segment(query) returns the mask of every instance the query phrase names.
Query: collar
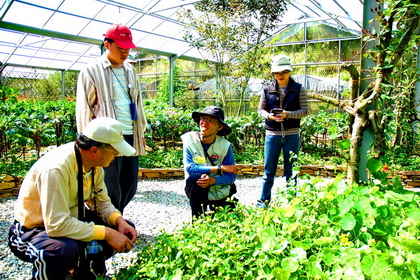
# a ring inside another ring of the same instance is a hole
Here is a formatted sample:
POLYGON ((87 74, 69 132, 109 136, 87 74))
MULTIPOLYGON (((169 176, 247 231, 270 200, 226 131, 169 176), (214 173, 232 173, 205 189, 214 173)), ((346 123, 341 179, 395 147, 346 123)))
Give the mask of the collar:
MULTIPOLYGON (((100 58, 97 59, 100 61, 100 62, 103 69, 105 69, 109 67, 112 67, 112 65, 107 56, 108 51, 105 51, 100 58)), ((132 66, 125 60, 123 63, 123 68, 125 72, 127 72, 129 68, 128 69, 128 65, 132 66)))
MULTIPOLYGON (((73 163, 74 169, 77 175, 78 170, 78 166, 75 152, 72 153, 72 154, 74 165, 73 163)), ((83 174, 86 175, 90 173, 91 173, 92 169, 96 168, 97 167, 93 167, 91 170, 87 171, 85 170, 84 166, 82 166, 83 174)))

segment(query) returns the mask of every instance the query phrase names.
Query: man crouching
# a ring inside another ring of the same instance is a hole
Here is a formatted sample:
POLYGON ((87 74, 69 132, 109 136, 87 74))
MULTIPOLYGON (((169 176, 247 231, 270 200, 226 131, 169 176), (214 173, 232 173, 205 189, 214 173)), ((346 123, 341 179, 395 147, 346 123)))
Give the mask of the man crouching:
POLYGON ((103 167, 107 167, 117 155, 121 154, 127 156, 133 155, 135 151, 124 139, 122 135, 122 125, 113 118, 104 117, 92 120, 77 137, 76 142, 72 142, 56 148, 39 159, 28 172, 21 186, 15 209, 15 220, 9 230, 9 246, 12 252, 20 259, 33 263, 33 279, 68 279, 69 274, 76 279, 93 279, 97 276, 106 274, 105 260, 117 252, 126 252, 130 251, 137 237, 135 228, 124 219, 121 214, 111 203, 104 181, 104 174, 103 167), (96 244, 94 250, 88 251, 92 242, 96 244), (96 254, 94 259, 90 257, 89 252, 96 254))

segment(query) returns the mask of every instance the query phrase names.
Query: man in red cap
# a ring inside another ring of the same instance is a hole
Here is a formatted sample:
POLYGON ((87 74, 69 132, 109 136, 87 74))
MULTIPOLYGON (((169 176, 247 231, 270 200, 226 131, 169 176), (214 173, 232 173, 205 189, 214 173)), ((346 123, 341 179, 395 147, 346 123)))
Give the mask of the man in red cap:
POLYGON ((123 133, 125 140, 135 148, 136 152, 133 156, 118 156, 105 171, 105 180, 110 198, 115 207, 122 212, 134 196, 137 190, 138 174, 138 156, 144 154, 145 142, 143 134, 147 124, 143 109, 140 86, 135 69, 127 60, 131 49, 136 47, 133 42, 131 31, 128 27, 120 24, 115 24, 105 32, 104 46, 107 50, 104 54, 85 69, 81 71, 78 78, 76 112, 77 126, 79 133, 90 120, 99 117, 109 117, 117 120, 123 124, 123 133))

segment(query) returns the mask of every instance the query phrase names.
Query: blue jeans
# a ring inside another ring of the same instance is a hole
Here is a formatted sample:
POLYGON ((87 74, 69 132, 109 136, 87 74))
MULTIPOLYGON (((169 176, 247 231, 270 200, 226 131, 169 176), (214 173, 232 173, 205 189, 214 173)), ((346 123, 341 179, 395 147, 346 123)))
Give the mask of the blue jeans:
POLYGON ((292 170, 293 164, 294 159, 290 160, 290 151, 297 155, 299 151, 300 145, 300 137, 298 133, 294 135, 284 136, 270 135, 266 135, 265 145, 264 152, 265 156, 264 163, 264 173, 262 185, 262 191, 260 200, 264 202, 271 200, 271 192, 273 185, 279 159, 280 154, 283 150, 284 166, 284 176, 286 177, 286 181, 290 180, 293 174, 292 170))

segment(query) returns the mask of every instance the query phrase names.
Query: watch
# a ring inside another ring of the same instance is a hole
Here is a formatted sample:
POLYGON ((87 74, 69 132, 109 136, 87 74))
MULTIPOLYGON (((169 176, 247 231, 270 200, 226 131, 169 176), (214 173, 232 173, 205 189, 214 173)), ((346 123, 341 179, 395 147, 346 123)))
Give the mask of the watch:
POLYGON ((221 167, 222 166, 218 165, 218 172, 217 173, 220 177, 222 174, 222 172, 221 167))

